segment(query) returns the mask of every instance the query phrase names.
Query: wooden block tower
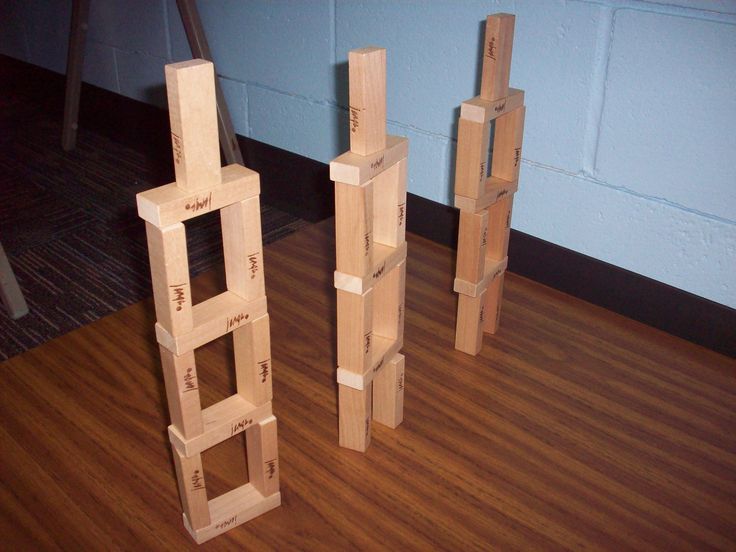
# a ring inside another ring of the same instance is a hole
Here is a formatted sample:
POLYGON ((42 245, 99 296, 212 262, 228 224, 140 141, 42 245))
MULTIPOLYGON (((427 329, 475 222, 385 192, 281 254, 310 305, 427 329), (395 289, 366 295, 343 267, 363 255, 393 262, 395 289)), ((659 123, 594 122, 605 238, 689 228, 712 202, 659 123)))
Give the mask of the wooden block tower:
POLYGON ((459 293, 455 348, 474 356, 480 351, 484 332, 495 333, 499 325, 504 275, 506 267, 513 196, 518 187, 518 183, 525 111, 523 91, 508 88, 512 50, 515 16, 508 14, 489 15, 486 23, 480 96, 462 103, 459 117, 455 185, 455 206, 460 209, 460 218, 456 275, 454 290, 459 293), (489 142, 493 127, 493 146, 489 164, 489 142))
POLYGON ((408 142, 406 138, 386 135, 386 49, 370 47, 349 51, 350 150, 331 162, 330 175, 335 184, 336 242, 336 269, 334 281, 337 292, 337 337, 339 400, 339 445, 364 452, 370 443, 372 419, 395 429, 403 420, 404 357, 399 352, 403 344, 406 243, 406 187, 408 142))
POLYGON ((214 69, 212 63, 200 59, 169 65, 165 67, 176 178, 176 182, 140 193, 137 198, 139 216, 145 219, 157 319, 156 334, 159 343, 171 422, 169 432, 186 527, 199 544, 280 505, 276 418, 272 414, 272 392, 269 320, 265 293, 259 198, 259 174, 235 163, 221 169, 215 103, 214 69), (214 210, 220 211, 227 285, 226 292, 192 306, 184 221, 214 210), (231 332, 234 342, 237 393, 208 408, 201 409, 194 349, 231 332), (250 482, 208 501, 201 452, 244 431, 250 482))

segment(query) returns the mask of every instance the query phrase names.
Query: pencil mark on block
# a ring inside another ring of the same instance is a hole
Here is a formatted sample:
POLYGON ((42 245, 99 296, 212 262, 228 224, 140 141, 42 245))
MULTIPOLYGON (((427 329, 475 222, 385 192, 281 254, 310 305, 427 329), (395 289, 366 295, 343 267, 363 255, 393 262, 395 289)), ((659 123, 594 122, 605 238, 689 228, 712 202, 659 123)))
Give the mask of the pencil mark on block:
POLYGON ((169 286, 171 289, 173 295, 172 296, 171 301, 176 304, 176 311, 182 311, 182 305, 186 302, 185 297, 185 292, 186 284, 175 284, 169 286))
POLYGON ((268 479, 273 479, 274 476, 276 472, 276 459, 272 459, 265 462, 268 479))
POLYGON ((359 117, 360 109, 349 105, 349 117, 351 134, 357 132, 359 125, 359 117))
POLYGON ((193 212, 197 212, 201 210, 211 208, 212 204, 212 193, 210 192, 206 197, 200 197, 196 196, 193 200, 185 205, 185 209, 193 212))
POLYGON ((190 479, 191 485, 191 489, 194 491, 200 490, 204 490, 205 488, 204 478, 199 469, 195 469, 190 479))
POLYGON ((174 155, 174 160, 176 164, 180 164, 182 159, 183 153, 183 146, 181 138, 176 134, 172 132, 171 134, 172 140, 172 147, 174 155))
POLYGON ((249 319, 249 314, 241 313, 233 317, 227 317, 226 324, 226 330, 228 331, 234 328, 239 326, 242 322, 249 319))
POLYGON ((222 522, 216 524, 215 527, 217 529, 223 529, 231 526, 235 524, 237 520, 237 515, 235 515, 222 522))
POLYGON ((260 252, 256 252, 248 255, 249 269, 251 273, 251 279, 255 279, 257 273, 259 269, 258 258, 260 252))
POLYGON ((261 384, 266 382, 270 372, 270 359, 269 359, 258 362, 260 369, 259 375, 261 376, 261 384))
POLYGON ((196 374, 193 367, 187 368, 183 378, 184 386, 184 392, 194 391, 198 389, 197 379, 196 374))
POLYGON ((243 419, 231 425, 231 436, 241 432, 248 428, 253 422, 253 418, 243 418, 243 419))

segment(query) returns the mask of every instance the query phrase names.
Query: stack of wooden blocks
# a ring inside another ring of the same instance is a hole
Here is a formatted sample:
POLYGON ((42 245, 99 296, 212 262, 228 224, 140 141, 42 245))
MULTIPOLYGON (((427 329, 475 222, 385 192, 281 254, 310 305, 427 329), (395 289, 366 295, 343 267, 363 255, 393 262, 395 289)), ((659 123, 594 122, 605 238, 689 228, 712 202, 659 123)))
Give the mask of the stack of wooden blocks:
POLYGON ((499 325, 504 276, 508 260, 508 247, 513 195, 518 188, 525 109, 523 91, 508 88, 514 30, 514 16, 509 14, 496 14, 487 17, 485 34, 483 64, 480 95, 461 104, 459 123, 455 186, 455 206, 460 209, 460 217, 456 277, 453 289, 459 293, 455 349, 474 355, 480 351, 484 332, 495 333, 499 325), (493 130, 493 147, 490 162, 488 153, 492 126, 493 130))
POLYGON ((146 222, 157 321, 156 334, 159 343, 171 421, 169 432, 183 508, 184 524, 198 544, 280 505, 276 418, 272 414, 272 389, 269 321, 265 292, 259 200, 260 186, 258 174, 235 163, 221 169, 215 104, 214 69, 210 62, 196 60, 165 66, 176 177, 176 182, 138 194, 138 213, 146 222), (184 221, 215 210, 220 211, 228 291, 192 306, 184 221), (233 334, 237 388, 237 393, 207 408, 201 408, 194 349, 229 333, 233 334), (201 452, 245 431, 249 483, 208 501, 201 452))
POLYGON ((406 138, 386 135, 386 51, 382 48, 365 48, 349 51, 350 150, 330 163, 330 175, 335 184, 336 240, 336 269, 334 280, 337 290, 339 417, 339 445, 364 452, 370 443, 372 419, 395 429, 403 420, 404 357, 399 352, 403 345, 406 240, 406 187, 408 142, 406 138))

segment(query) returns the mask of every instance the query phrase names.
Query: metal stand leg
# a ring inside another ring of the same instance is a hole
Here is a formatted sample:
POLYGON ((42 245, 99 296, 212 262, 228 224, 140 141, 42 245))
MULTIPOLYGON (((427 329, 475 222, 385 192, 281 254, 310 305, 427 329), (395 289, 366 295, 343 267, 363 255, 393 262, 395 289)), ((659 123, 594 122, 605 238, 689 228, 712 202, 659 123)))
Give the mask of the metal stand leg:
POLYGON ((67 66, 67 74, 62 139, 62 147, 66 152, 75 149, 77 131, 81 81, 84 56, 84 49, 87 29, 90 4, 90 0, 74 0, 72 11, 67 66))

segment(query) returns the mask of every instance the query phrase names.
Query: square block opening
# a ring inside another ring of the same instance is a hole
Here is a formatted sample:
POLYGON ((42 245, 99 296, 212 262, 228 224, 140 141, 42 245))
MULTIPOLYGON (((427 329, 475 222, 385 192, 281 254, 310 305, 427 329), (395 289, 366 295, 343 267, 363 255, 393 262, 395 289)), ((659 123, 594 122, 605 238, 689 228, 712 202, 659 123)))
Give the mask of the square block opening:
POLYGON ((208 499, 211 500, 249 482, 245 433, 240 433, 202 452, 202 462, 206 482, 208 499))

